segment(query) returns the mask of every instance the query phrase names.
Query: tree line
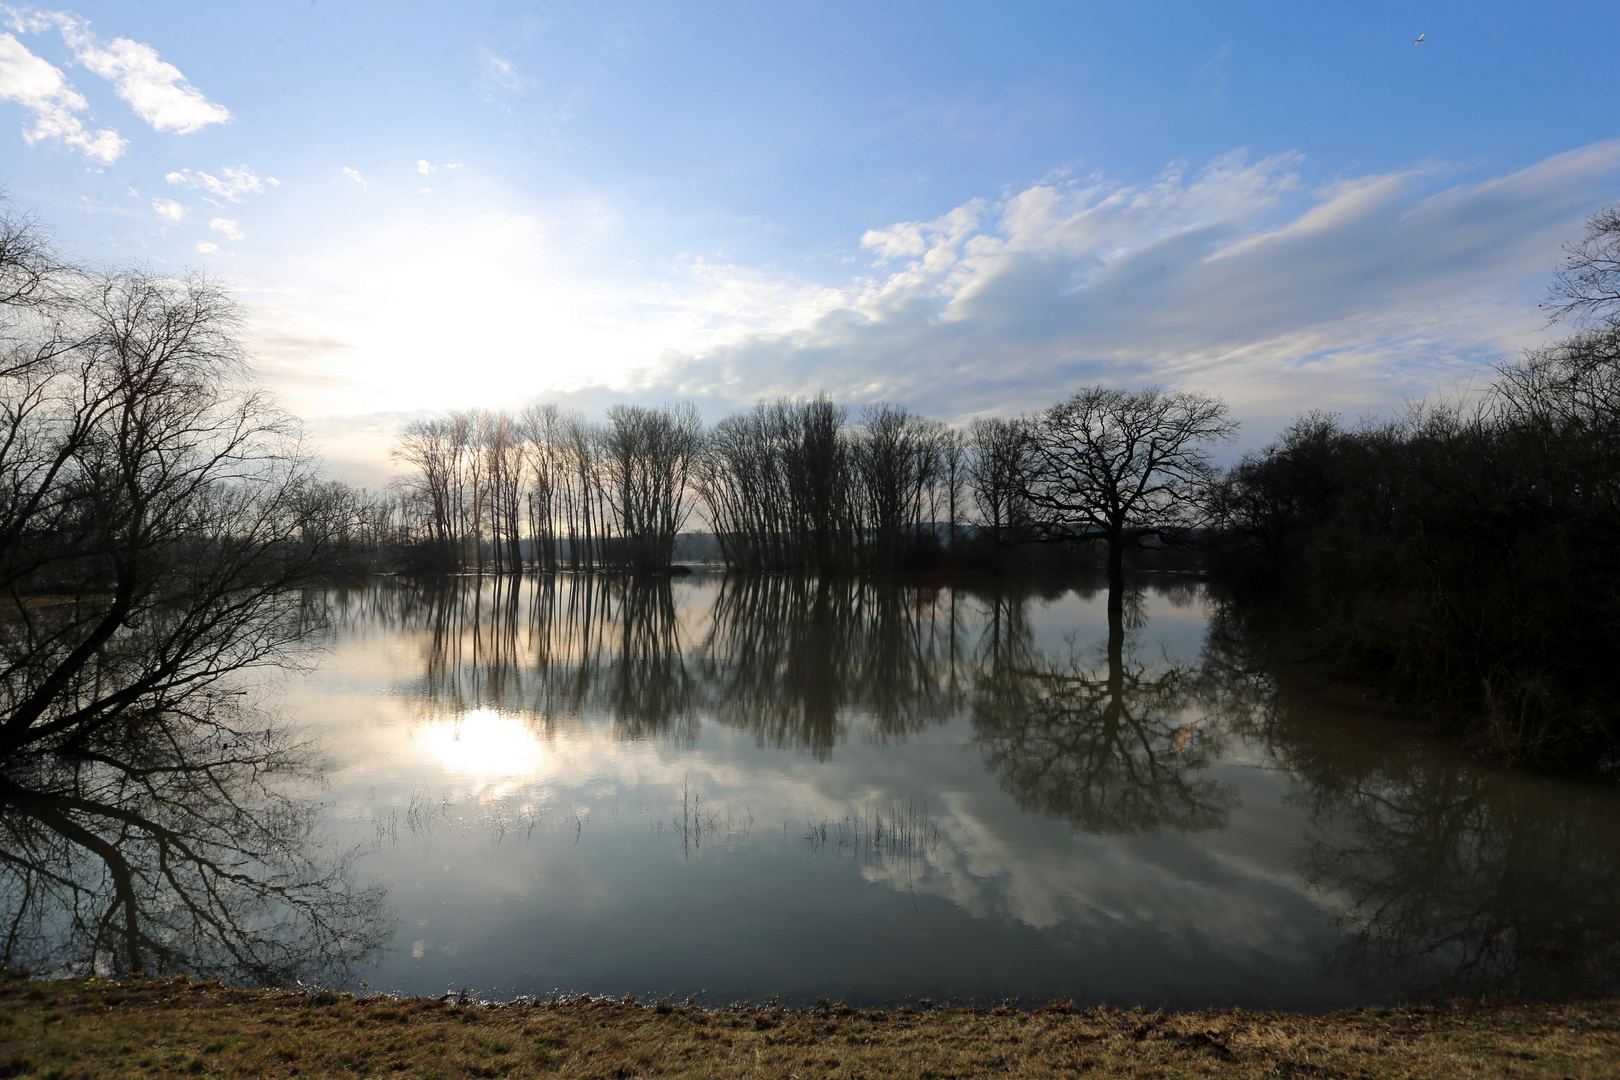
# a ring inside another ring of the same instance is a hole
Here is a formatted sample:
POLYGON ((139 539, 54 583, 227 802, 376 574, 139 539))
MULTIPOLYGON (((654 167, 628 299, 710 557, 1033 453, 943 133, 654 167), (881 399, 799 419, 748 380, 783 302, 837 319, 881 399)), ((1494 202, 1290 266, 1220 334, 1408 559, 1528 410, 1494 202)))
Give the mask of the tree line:
POLYGON ((1298 419, 1270 446, 1246 456, 1222 477, 1211 506, 1220 527, 1221 565, 1242 596, 1285 600, 1271 606, 1285 632, 1337 665, 1375 674, 1454 717, 1474 744, 1503 758, 1564 768, 1613 772, 1620 767, 1620 670, 1612 661, 1620 642, 1620 205, 1596 214, 1583 241, 1571 246, 1547 304, 1552 317, 1574 325, 1571 335, 1498 367, 1480 394, 1416 404, 1394 419, 1349 424, 1338 417, 1314 412, 1298 419))
POLYGON ((706 527, 727 567, 737 570, 824 573, 924 570, 967 558, 995 567, 1015 545, 1099 543, 1112 579, 1121 581, 1126 550, 1180 536, 1201 525, 1215 473, 1209 451, 1237 430, 1223 402, 1198 392, 1122 391, 1093 385, 1033 417, 976 419, 963 430, 889 403, 869 404, 854 415, 825 396, 766 401, 706 428, 693 405, 614 405, 599 424, 548 404, 520 412, 469 410, 409 425, 392 449, 408 476, 375 504, 391 524, 385 528, 422 568, 507 571, 573 569, 661 570, 670 566, 680 530, 706 527))

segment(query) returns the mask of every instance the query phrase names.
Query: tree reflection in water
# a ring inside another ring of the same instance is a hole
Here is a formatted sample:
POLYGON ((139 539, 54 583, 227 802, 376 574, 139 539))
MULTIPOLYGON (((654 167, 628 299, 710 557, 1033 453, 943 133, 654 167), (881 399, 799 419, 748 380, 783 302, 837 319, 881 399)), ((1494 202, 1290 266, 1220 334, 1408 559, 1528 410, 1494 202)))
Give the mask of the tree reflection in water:
POLYGON ((1347 939, 1331 962, 1378 997, 1496 994, 1537 997, 1620 992, 1620 815, 1607 795, 1479 766, 1383 720, 1326 707, 1319 692, 1292 685, 1256 643, 1264 639, 1229 610, 1216 609, 1196 657, 1179 658, 1151 649, 1137 607, 1111 613, 1094 641, 1074 639, 1065 650, 1042 645, 1033 629, 1035 605, 1067 594, 1067 585, 1041 591, 1006 583, 948 588, 788 576, 737 576, 698 585, 586 575, 536 581, 407 583, 357 592, 346 601, 356 621, 394 620, 423 643, 421 686, 408 688, 436 716, 490 707, 522 716, 539 730, 603 716, 617 737, 694 741, 705 718, 751 734, 761 745, 797 749, 825 761, 851 736, 879 746, 965 717, 989 772, 1020 807, 1092 833, 1211 832, 1230 825, 1240 792, 1215 766, 1240 747, 1244 762, 1288 777, 1307 829, 1282 862, 1340 918, 1347 939))
POLYGON ((1204 685, 1213 709, 1230 731, 1267 743, 1273 757, 1299 784, 1294 799, 1307 813, 1311 828, 1300 854, 1300 873, 1337 911, 1345 940, 1328 964, 1381 996, 1420 999, 1467 997, 1550 999, 1620 993, 1620 811, 1612 792, 1482 765, 1362 710, 1332 712, 1320 705, 1320 688, 1275 684, 1255 646, 1263 639, 1228 610, 1213 619, 1206 646, 1204 685))
POLYGON ((256 984, 342 983, 357 966, 370 962, 392 932, 382 887, 356 884, 352 852, 335 851, 321 839, 317 801, 290 793, 316 779, 308 760, 311 748, 290 742, 282 731, 257 725, 235 695, 216 694, 204 715, 163 722, 147 717, 123 730, 108 728, 67 752, 13 756, 0 780, 0 965, 95 971, 105 974, 182 972, 256 984))
POLYGON ((710 629, 701 647, 706 699, 718 721, 752 732, 761 745, 807 749, 824 761, 845 734, 846 718, 855 713, 867 719, 867 736, 881 744, 944 722, 960 708, 963 699, 956 659, 958 620, 949 592, 861 580, 771 576, 729 578, 721 587, 710 629))
POLYGON ((719 584, 706 620, 682 619, 671 580, 613 575, 556 575, 526 580, 439 579, 355 592, 341 600, 351 625, 377 621, 416 634, 424 653, 418 704, 428 715, 453 716, 491 708, 527 717, 542 733, 583 716, 608 717, 616 736, 629 739, 659 737, 690 745, 704 717, 751 732, 762 745, 806 749, 824 761, 843 737, 852 714, 865 718, 867 735, 881 742, 943 722, 961 707, 962 695, 954 661, 956 642, 949 592, 846 579, 819 580, 792 576, 728 577, 719 584))
MULTIPOLYGON (((1196 831, 1223 827, 1236 800, 1235 788, 1202 775, 1219 751, 1215 733, 1200 723, 1194 667, 1166 657, 1151 665, 1137 654, 1125 610, 1110 608, 1106 641, 1089 655, 1073 640, 1066 655, 1053 656, 1036 647, 1026 620, 1026 598, 1004 592, 988 594, 989 626, 983 637, 971 704, 974 731, 989 767, 1022 809, 1057 817, 1092 833, 1123 833, 1165 828, 1196 831)), ((1140 611, 1140 595, 1128 607, 1140 611)))
POLYGON ((1350 936, 1334 963, 1366 983, 1422 998, 1469 997, 1559 998, 1620 993, 1620 827, 1612 804, 1547 784, 1530 784, 1431 754, 1391 754, 1369 771, 1321 778, 1307 789, 1312 818, 1327 828, 1307 845, 1303 873, 1315 887, 1346 900, 1343 923, 1350 936))

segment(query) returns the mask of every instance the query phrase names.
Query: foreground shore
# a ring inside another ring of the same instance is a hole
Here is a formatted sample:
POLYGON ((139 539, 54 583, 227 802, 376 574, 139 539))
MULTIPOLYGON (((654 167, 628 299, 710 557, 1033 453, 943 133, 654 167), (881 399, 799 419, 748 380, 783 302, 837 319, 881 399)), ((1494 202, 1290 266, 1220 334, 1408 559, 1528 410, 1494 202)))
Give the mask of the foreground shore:
POLYGON ((102 980, 0 981, 0 1077, 252 1076, 565 1077, 865 1077, 1089 1076, 1100 1077, 1611 1077, 1620 1074, 1620 1000, 1562 1005, 1458 1005, 1434 1008, 1362 1009, 1319 1016, 1233 1011, 1182 1013, 1102 1009, 864 1011, 845 1008, 722 1010, 587 1000, 544 1004, 480 1005, 439 1000, 235 990, 179 978, 120 983, 102 980))

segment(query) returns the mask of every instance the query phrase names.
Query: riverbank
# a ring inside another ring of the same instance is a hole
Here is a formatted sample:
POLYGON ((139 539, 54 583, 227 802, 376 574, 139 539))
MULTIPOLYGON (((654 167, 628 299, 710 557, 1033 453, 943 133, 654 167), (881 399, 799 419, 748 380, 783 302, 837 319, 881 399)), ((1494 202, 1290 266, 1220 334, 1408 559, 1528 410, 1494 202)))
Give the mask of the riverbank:
POLYGON ((596 1001, 488 1005, 435 999, 239 990, 177 978, 123 982, 88 980, 0 982, 0 1077, 228 1076, 589 1077, 877 1076, 940 1077, 1088 1075, 1094 1077, 1439 1077, 1600 1078, 1620 1074, 1620 1001, 1551 1005, 1479 1005, 1354 1010, 1319 1016, 1237 1011, 1178 1013, 1106 1009, 864 1011, 845 1008, 707 1010, 676 1005, 596 1001))

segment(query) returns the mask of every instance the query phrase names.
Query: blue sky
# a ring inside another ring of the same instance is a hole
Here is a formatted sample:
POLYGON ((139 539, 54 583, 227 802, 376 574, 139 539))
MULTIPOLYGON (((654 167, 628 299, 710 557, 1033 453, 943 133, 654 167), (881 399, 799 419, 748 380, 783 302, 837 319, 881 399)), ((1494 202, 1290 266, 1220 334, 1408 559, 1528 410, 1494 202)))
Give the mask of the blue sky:
POLYGON ((851 404, 886 397, 950 419, 1039 408, 1085 382, 1193 386, 1225 394, 1255 445, 1305 408, 1387 412, 1412 395, 1454 389, 1549 334, 1536 307, 1561 250, 1593 210, 1620 195, 1620 4, 1359 4, 630 4, 124 3, 0 10, 0 178, 17 207, 37 211, 80 259, 213 273, 238 292, 264 379, 303 417, 339 472, 379 481, 390 435, 408 419, 453 406, 694 398, 711 416, 764 395, 826 391, 851 404))

